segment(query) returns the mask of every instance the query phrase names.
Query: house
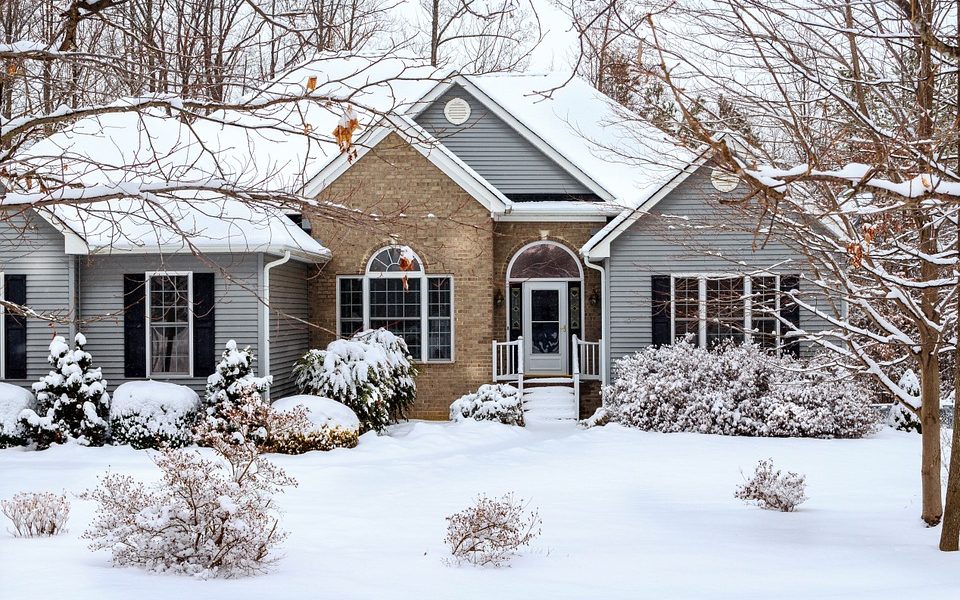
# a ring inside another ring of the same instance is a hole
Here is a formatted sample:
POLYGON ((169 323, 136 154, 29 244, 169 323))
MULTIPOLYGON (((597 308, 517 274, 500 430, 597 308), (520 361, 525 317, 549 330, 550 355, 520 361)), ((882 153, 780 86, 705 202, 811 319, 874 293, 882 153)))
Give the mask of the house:
MULTIPOLYGON (((292 361, 306 350, 366 328, 385 327, 404 337, 420 369, 414 418, 446 419, 451 400, 492 380, 568 389, 540 407, 544 397, 532 392, 530 405, 548 415, 569 418, 587 415, 600 403, 599 385, 609 379, 614 359, 646 346, 690 335, 700 344, 750 336, 779 351, 800 352, 774 313, 810 331, 824 327, 782 294, 801 285, 802 257, 775 239, 758 246, 750 207, 722 204, 744 191, 734 176, 714 168, 708 157, 678 145, 583 82, 561 74, 464 76, 390 60, 367 64, 353 57, 308 64, 277 84, 282 90, 316 78, 327 92, 363 81, 363 91, 350 99, 369 108, 352 153, 290 141, 297 136, 272 135, 254 145, 235 139, 256 130, 244 115, 236 126, 200 124, 188 131, 165 124, 120 124, 127 148, 111 159, 76 135, 41 147, 39 153, 53 163, 65 155, 87 157, 85 176, 97 182, 143 148, 145 135, 178 164, 203 164, 189 135, 203 137, 203 147, 243 148, 252 178, 267 173, 318 201, 294 222, 281 214, 256 214, 235 200, 209 197, 165 207, 110 205, 101 219, 63 209, 17 215, 28 223, 5 234, 0 260, 14 302, 23 297, 16 277, 26 275, 26 305, 84 320, 90 346, 111 384, 142 377, 178 378, 197 388, 212 369, 211 355, 229 338, 256 348, 261 373, 275 376, 274 394, 290 393, 292 361), (365 217, 349 224, 328 218, 330 206, 347 206, 365 217), (171 220, 167 211, 186 211, 171 220)), ((27 318, 24 353, 21 321, 7 317, 5 378, 26 382, 42 374, 50 324, 27 318)), ((309 106, 277 108, 255 118, 276 128, 333 130, 341 108, 309 106)), ((104 132, 103 122, 77 125, 104 132)))

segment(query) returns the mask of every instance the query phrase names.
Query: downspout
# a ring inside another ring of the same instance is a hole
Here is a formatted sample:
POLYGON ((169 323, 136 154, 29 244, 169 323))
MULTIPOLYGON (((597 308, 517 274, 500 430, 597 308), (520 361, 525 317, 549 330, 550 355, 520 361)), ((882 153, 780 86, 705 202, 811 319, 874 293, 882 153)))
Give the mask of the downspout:
POLYGON ((602 386, 608 386, 608 372, 609 354, 608 349, 610 341, 609 334, 608 298, 606 281, 607 275, 606 269, 600 265, 592 263, 586 254, 581 254, 582 258, 586 266, 600 272, 601 280, 601 334, 602 342, 600 350, 601 354, 601 382, 602 386))
MULTIPOLYGON (((261 336, 260 362, 264 376, 270 376, 270 271, 275 267, 280 266, 288 262, 291 258, 291 254, 289 250, 284 253, 282 258, 276 260, 265 264, 263 268, 262 315, 263 330, 261 336)), ((270 389, 268 388, 265 395, 265 400, 270 401, 270 389)))

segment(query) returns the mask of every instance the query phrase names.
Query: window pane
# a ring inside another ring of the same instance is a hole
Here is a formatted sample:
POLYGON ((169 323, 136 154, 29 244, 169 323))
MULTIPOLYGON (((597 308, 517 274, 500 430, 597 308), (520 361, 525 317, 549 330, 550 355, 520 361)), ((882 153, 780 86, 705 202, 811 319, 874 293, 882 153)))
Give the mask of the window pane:
POLYGON ((452 338, 449 319, 430 319, 429 324, 428 358, 432 360, 449 360, 452 355, 452 338))
POLYGON ((699 346, 699 277, 684 277, 674 279, 674 324, 675 340, 683 340, 688 334, 692 335, 691 343, 699 346))
POLYGON ((732 278, 713 279, 707 280, 706 287, 707 347, 711 348, 726 340, 742 341, 744 337, 743 327, 744 323, 745 301, 743 294, 744 279, 740 277, 732 278))
POLYGON ((403 289, 403 281, 398 278, 374 279, 369 280, 370 290, 370 328, 384 328, 399 336, 404 338, 413 357, 417 359, 421 358, 421 278, 409 278, 407 291, 403 289))
POLYGON ((516 257, 510 271, 509 277, 513 279, 548 278, 580 278, 580 270, 575 258, 563 248, 554 244, 543 243, 529 247, 516 257))
POLYGON ((752 337, 753 341, 765 349, 774 349, 778 346, 777 331, 778 322, 775 317, 777 292, 776 285, 776 278, 772 276, 759 276, 751 278, 751 326, 753 330, 752 337))
POLYGON ((161 275, 150 277, 150 342, 151 372, 166 374, 190 374, 189 305, 189 277, 185 275, 161 275))
POLYGON ((447 277, 428 279, 428 360, 449 360, 452 356, 452 310, 451 279, 447 277))
POLYGON ((397 246, 384 249, 379 252, 372 260, 369 267, 369 272, 399 272, 403 271, 418 272, 422 271, 422 267, 410 249, 406 247, 397 246))

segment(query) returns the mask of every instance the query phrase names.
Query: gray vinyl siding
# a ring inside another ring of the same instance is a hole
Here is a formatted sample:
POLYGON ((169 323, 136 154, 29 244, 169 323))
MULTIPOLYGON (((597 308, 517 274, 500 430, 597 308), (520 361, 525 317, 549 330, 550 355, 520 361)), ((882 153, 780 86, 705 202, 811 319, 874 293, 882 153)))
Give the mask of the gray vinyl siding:
MULTIPOLYGON (((800 274, 807 271, 805 257, 773 238, 760 248, 752 230, 757 224, 757 217, 744 209, 718 204, 719 194, 710 183, 711 167, 703 166, 656 206, 650 215, 645 216, 612 242, 608 264, 609 291, 610 363, 651 344, 651 276, 681 273, 739 273, 765 269, 782 274, 800 274)), ((825 324, 811 313, 800 309, 800 326, 810 331, 823 331, 825 324)), ((814 302, 825 307, 825 300, 813 298, 814 302)), ((803 294, 806 288, 801 280, 800 290, 803 294)), ((735 198, 742 188, 730 193, 735 198)), ((805 354, 811 349, 803 346, 805 354)))
MULTIPOLYGON (((91 352, 96 365, 101 367, 110 391, 127 380, 124 375, 123 276, 161 270, 174 271, 215 272, 215 338, 218 357, 229 340, 234 339, 239 347, 249 346, 258 355, 259 254, 210 254, 201 258, 190 255, 141 255, 81 257, 79 271, 80 315, 84 324, 82 328, 88 340, 87 350, 91 352)), ((208 373, 195 373, 193 377, 156 378, 190 387, 202 395, 208 373)))
MULTIPOLYGON (((489 111, 477 100, 460 86, 453 86, 423 111, 417 118, 418 123, 433 135, 462 160, 504 194, 585 194, 591 191, 558 164, 539 150, 504 121, 489 111), (449 100, 460 96, 470 104, 471 114, 467 122, 458 126, 452 124, 444 117, 444 107, 449 100)), ((545 102, 543 110, 550 110, 549 102, 545 102)))
POLYGON ((270 303, 271 309, 269 335, 270 339, 270 367, 273 377, 273 385, 271 389, 271 398, 277 399, 298 393, 293 376, 293 364, 310 349, 310 330, 307 324, 310 320, 311 314, 309 287, 310 278, 316 274, 316 268, 305 264, 291 261, 270 271, 270 303))
POLYGON ((27 380, 6 380, 10 383, 27 387, 47 373, 49 367, 46 361, 51 337, 55 332, 69 337, 70 304, 70 263, 73 259, 65 254, 64 236, 35 213, 28 212, 19 214, 0 215, 0 273, 26 275, 27 297, 27 306, 45 317, 53 317, 53 321, 34 319, 27 319, 27 380))

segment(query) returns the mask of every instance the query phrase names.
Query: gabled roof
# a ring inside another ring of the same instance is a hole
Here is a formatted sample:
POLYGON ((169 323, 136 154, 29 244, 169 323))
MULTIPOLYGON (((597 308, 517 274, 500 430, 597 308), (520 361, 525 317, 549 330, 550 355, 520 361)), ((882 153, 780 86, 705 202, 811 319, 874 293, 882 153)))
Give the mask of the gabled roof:
MULTIPOLYGON (((491 212, 500 213, 513 203, 487 181, 424 129, 408 117, 396 115, 387 115, 366 131, 356 140, 357 153, 356 160, 365 155, 392 132, 396 133, 491 212)), ((318 194, 352 165, 351 159, 345 154, 340 154, 321 169, 304 187, 302 193, 307 196, 314 196, 318 194)))

